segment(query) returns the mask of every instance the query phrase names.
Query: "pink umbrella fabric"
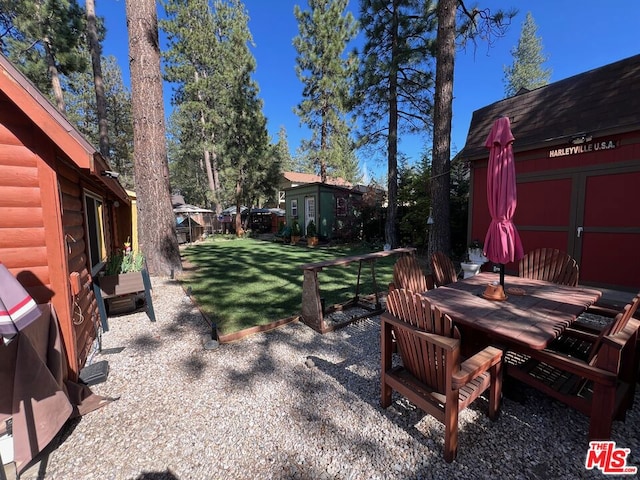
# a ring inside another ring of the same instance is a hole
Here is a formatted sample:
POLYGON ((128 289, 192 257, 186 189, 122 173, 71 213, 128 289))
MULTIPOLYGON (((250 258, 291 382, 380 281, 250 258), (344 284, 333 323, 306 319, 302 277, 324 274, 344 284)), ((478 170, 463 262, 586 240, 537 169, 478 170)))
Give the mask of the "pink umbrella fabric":
POLYGON ((503 285, 503 272, 504 264, 518 260, 524 256, 523 249, 519 234, 512 221, 517 206, 516 183, 516 178, 512 145, 514 139, 510 126, 509 117, 500 117, 494 123, 485 145, 490 151, 487 175, 487 196, 489 211, 492 219, 485 238, 484 247, 484 253, 487 258, 495 263, 501 264, 501 282, 503 285))
POLYGON ((21 330, 40 317, 41 313, 33 299, 19 282, 0 261, 0 335, 6 344, 21 330))

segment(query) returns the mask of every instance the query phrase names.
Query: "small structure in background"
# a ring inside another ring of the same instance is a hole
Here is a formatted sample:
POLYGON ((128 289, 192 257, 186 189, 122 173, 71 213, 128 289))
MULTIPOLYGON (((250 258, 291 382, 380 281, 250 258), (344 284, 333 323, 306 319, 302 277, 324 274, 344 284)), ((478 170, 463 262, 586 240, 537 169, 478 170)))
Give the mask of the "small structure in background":
POLYGON ((212 210, 184 203, 184 198, 180 195, 172 195, 173 210, 176 217, 176 231, 179 244, 190 243, 205 238, 214 232, 215 212, 212 210))

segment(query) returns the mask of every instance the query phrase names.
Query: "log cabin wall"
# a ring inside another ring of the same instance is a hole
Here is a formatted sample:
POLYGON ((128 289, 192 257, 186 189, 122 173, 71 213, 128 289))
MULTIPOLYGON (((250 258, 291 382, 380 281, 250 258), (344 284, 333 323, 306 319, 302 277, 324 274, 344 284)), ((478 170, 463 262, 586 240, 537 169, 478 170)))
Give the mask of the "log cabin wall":
POLYGON ((51 141, 33 126, 33 122, 0 93, 0 259, 18 279, 37 303, 52 302, 59 318, 61 334, 64 342, 71 378, 76 378, 79 371, 74 328, 70 316, 69 290, 65 248, 61 231, 62 222, 56 173, 54 167, 55 150, 51 141))
MULTIPOLYGON (((67 262, 69 274, 76 271, 80 276, 81 291, 76 295, 71 294, 71 315, 77 352, 77 365, 79 370, 84 365, 96 336, 97 329, 100 323, 97 304, 92 288, 92 280, 87 253, 86 206, 84 199, 85 190, 81 173, 62 162, 58 160, 58 182, 62 204, 62 228, 67 247, 67 262)), ((93 192, 97 196, 102 196, 96 188, 97 193, 93 192)), ((107 231, 104 238, 109 238, 107 231)))
POLYGON ((30 134, 26 117, 18 115, 4 96, 0 95, 0 259, 39 303, 45 303, 52 298, 52 288, 47 256, 46 239, 39 175, 39 157, 24 145, 19 137, 24 137, 23 133, 30 134))
POLYGON ((103 201, 105 252, 110 253, 114 247, 115 240, 111 240, 112 221, 104 187, 90 180, 89 175, 77 168, 59 152, 51 140, 33 126, 33 122, 0 92, 0 259, 18 279, 38 303, 52 302, 57 313, 70 371, 70 377, 75 379, 86 361, 96 335, 99 316, 95 297, 93 293, 87 251, 85 192, 90 192, 103 201), (77 297, 72 294, 69 281, 71 272, 79 272, 82 287, 77 297))

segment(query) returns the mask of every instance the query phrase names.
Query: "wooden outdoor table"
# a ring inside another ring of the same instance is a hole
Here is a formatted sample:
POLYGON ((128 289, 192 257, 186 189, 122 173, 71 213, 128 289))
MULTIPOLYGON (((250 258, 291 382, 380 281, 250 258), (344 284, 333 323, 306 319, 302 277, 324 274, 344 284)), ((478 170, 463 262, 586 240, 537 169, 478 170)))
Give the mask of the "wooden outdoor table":
POLYGON ((499 279, 499 274, 485 272, 472 277, 428 291, 423 294, 432 304, 451 316, 454 321, 462 330, 484 336, 500 345, 516 349, 520 346, 536 350, 541 350, 547 347, 550 342, 556 338, 591 305, 601 297, 601 292, 590 288, 565 286, 542 281, 510 276, 505 277, 505 288, 508 298, 504 301, 488 300, 481 296, 487 285, 499 279), (518 287, 524 289, 524 295, 514 295, 508 293, 509 287, 518 287))
POLYGON ((378 291, 375 274, 375 263, 378 259, 394 255, 411 255, 415 254, 415 248, 399 248, 390 250, 381 251, 365 254, 337 258, 330 260, 300 265, 304 272, 302 299, 302 318, 305 323, 321 333, 325 333, 334 329, 327 326, 324 317, 323 306, 321 300, 318 273, 326 268, 336 266, 345 266, 358 262, 358 274, 354 298, 340 306, 343 308, 360 306, 370 311, 366 314, 357 318, 362 318, 383 312, 379 299, 378 291), (360 303, 360 282, 363 263, 369 264, 375 296, 375 305, 372 309, 368 304, 360 303))

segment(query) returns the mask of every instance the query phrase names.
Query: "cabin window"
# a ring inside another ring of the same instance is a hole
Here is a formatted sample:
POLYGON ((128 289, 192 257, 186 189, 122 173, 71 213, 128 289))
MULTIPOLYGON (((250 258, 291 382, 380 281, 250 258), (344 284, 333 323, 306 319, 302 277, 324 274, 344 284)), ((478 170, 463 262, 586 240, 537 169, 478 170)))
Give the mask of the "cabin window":
POLYGON ((85 195, 86 217, 86 223, 88 239, 89 257, 92 273, 93 274, 96 267, 106 258, 106 254, 104 234, 104 218, 103 203, 100 198, 87 192, 85 195))
POLYGON ((291 215, 293 218, 297 218, 298 214, 298 204, 297 199, 292 199, 291 202, 291 215))
POLYGON ((347 202, 345 197, 337 197, 336 200, 336 216, 346 216, 347 214, 347 202))

